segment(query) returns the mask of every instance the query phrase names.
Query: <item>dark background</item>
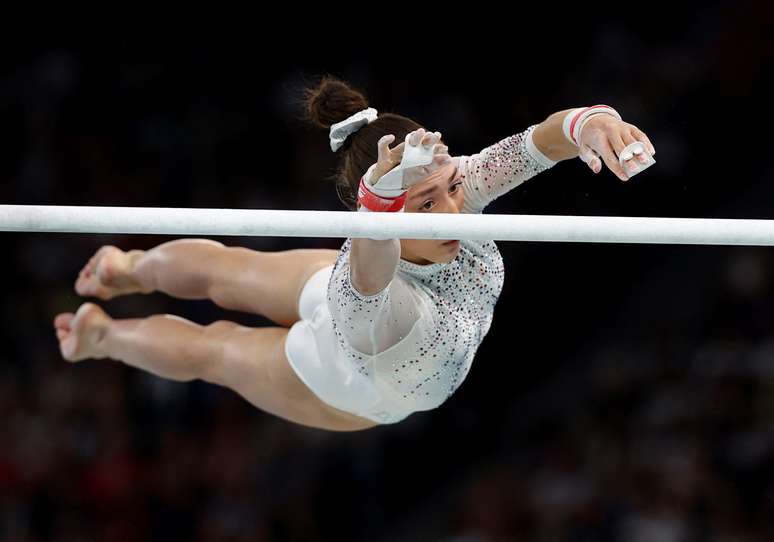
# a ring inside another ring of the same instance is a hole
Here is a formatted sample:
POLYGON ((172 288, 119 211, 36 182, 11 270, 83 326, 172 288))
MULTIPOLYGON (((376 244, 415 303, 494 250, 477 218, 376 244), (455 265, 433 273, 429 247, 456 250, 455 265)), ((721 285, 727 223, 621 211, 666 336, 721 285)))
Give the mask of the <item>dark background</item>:
MULTIPOLYGON (((61 359, 51 322, 55 313, 77 309, 81 301, 71 288, 79 269, 102 244, 145 250, 170 239, 160 236, 2 233, 3 293, 0 360, 0 540, 439 540, 762 541, 774 538, 774 252, 766 248, 500 243, 507 275, 493 324, 464 385, 440 408, 389 426, 353 434, 328 433, 296 426, 257 411, 230 391, 199 383, 175 384, 106 360, 70 365, 61 359)), ((318 34, 287 31, 283 40, 255 30, 249 34, 148 37, 139 30, 55 43, 21 39, 0 54, 0 199, 1 203, 343 210, 328 179, 336 164, 325 134, 300 121, 299 91, 323 72, 338 75, 363 89, 378 110, 401 112, 442 133, 453 154, 470 154, 565 108, 606 102, 647 133, 657 148, 657 165, 624 184, 606 170, 595 176, 579 159, 561 163, 493 203, 488 213, 774 218, 770 103, 774 49, 772 18, 765 3, 739 2, 673 7, 667 11, 640 5, 557 23, 555 14, 502 13, 485 4, 428 27, 395 24, 380 32, 351 22, 318 34)), ((179 301, 155 294, 100 303, 115 318, 170 312, 203 324, 225 318, 249 325, 266 325, 261 317, 221 311, 208 302, 179 301)), ((341 239, 229 238, 219 241, 261 250, 340 246, 341 239)))

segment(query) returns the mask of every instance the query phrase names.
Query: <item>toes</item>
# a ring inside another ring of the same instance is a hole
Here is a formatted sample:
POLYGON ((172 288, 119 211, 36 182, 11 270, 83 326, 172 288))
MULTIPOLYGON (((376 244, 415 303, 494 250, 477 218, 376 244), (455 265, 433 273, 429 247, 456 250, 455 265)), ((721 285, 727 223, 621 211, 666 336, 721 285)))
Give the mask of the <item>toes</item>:
POLYGON ((96 349, 95 332, 99 332, 100 326, 104 327, 103 319, 110 319, 99 306, 93 303, 87 302, 81 305, 75 313, 63 313, 56 316, 54 320, 56 328, 56 335, 59 342, 59 348, 63 358, 68 361, 74 362, 93 357, 99 357, 99 353, 96 349))
POLYGON ((100 284, 96 283, 96 277, 89 278, 91 279, 83 278, 76 279, 75 290, 78 295, 96 297, 102 300, 108 300, 112 297, 110 289, 100 284))
POLYGON ((96 256, 92 256, 88 261, 81 271, 81 273, 85 276, 89 276, 94 273, 93 272, 94 268, 96 264, 96 256))
POLYGON ((75 281, 75 291, 80 295, 88 295, 88 282, 86 278, 82 275, 75 281))
POLYGON ((79 278, 75 284, 75 289, 76 293, 82 296, 91 296, 96 294, 99 288, 95 287, 92 280, 85 278, 79 278))
POLYGON ((69 329, 72 320, 75 314, 71 313, 61 313, 55 317, 54 322, 54 327, 59 328, 69 329))

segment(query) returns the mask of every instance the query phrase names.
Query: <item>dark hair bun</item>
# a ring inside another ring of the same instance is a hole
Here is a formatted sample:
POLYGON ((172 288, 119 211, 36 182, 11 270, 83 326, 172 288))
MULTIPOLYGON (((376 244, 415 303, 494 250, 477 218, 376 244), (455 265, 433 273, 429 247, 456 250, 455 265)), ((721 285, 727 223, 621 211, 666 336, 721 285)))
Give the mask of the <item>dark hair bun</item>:
POLYGON ((334 77, 325 76, 317 86, 306 90, 305 95, 305 104, 307 117, 314 124, 322 128, 328 128, 332 125, 341 121, 368 107, 368 103, 364 95, 353 88, 348 84, 334 77))

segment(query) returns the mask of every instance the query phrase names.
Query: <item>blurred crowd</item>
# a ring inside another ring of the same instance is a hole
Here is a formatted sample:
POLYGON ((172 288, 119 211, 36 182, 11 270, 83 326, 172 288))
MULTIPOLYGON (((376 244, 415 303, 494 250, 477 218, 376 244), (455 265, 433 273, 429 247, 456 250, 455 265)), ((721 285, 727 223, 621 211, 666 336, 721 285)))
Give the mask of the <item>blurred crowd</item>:
MULTIPOLYGON (((103 244, 147 249, 168 239, 158 236, 1 234, 5 288, 0 313, 0 541, 161 540, 238 541, 275 540, 441 540, 447 542, 531 541, 758 542, 774 539, 774 258, 768 249, 613 247, 500 243, 508 277, 492 326, 465 385, 439 410, 413 415, 401 424, 346 435, 298 427, 258 411, 227 390, 197 382, 184 384, 165 381, 105 359, 70 365, 60 358, 52 326, 53 315, 79 306, 71 286, 82 264, 103 244)), ((1 195, 2 203, 343 210, 327 177, 336 165, 324 134, 303 125, 298 106, 301 89, 319 73, 332 72, 364 88, 378 109, 399 111, 443 132, 454 154, 467 154, 540 120, 554 111, 588 103, 610 103, 650 135, 658 150, 656 166, 626 186, 606 173, 594 177, 580 162, 562 164, 491 205, 491 212, 770 218, 774 181, 760 160, 740 160, 743 137, 730 138, 720 147, 709 133, 754 133, 753 116, 771 83, 773 46, 758 3, 726 4, 677 13, 651 37, 632 19, 597 18, 599 24, 568 64, 562 46, 546 46, 533 72, 520 70, 518 85, 500 69, 512 54, 498 46, 481 51, 479 78, 459 76, 431 98, 416 91, 436 83, 414 65, 379 72, 365 50, 346 51, 333 63, 324 51, 308 51, 303 61, 273 55, 256 64, 256 52, 271 44, 191 46, 120 39, 95 46, 23 46, 0 63, 1 195), (549 69, 564 59, 565 70, 549 69)), ((102 303, 114 318, 173 312, 202 324, 226 317, 247 325, 266 325, 260 316, 224 312, 205 301, 179 301, 152 294, 102 303)), ((259 250, 340 246, 341 239, 219 239, 259 250)), ((524 30, 523 44, 540 37, 538 27, 524 30)))
MULTIPOLYGON (((489 540, 547 540, 763 542, 774 537, 774 271, 771 253, 739 251, 732 254, 707 287, 699 289, 706 307, 692 316, 697 320, 681 322, 651 308, 652 315, 640 320, 644 328, 624 337, 602 340, 589 351, 583 374, 557 380, 521 405, 533 413, 522 429, 529 438, 504 446, 486 466, 457 488, 457 495, 445 507, 459 520, 446 541, 489 540)), ((648 306, 642 300, 628 308, 647 315, 648 306)))

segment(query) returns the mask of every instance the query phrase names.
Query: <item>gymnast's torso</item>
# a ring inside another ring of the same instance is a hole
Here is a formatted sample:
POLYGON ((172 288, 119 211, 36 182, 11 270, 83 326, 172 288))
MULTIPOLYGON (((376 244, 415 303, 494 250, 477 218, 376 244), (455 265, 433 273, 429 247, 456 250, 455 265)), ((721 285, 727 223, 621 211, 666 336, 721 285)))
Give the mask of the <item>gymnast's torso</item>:
POLYGON ((336 353, 355 369, 357 377, 370 380, 387 402, 402 406, 399 411, 406 412, 428 410, 439 406, 455 391, 467 375, 477 349, 490 327, 496 302, 502 289, 504 273, 502 259, 494 242, 462 241, 458 256, 450 262, 419 265, 401 259, 392 282, 381 292, 371 296, 363 296, 354 289, 350 280, 349 253, 351 241, 346 240, 331 274, 327 299, 336 341, 336 353))
MULTIPOLYGON (((328 277, 326 293, 318 293, 319 305, 291 329, 286 350, 291 364, 308 386, 333 406, 382 423, 394 423, 414 412, 432 409, 444 402, 460 385, 469 371, 477 349, 490 328, 496 302, 502 290, 504 271, 501 255, 493 241, 462 241, 458 255, 451 262, 420 265, 401 259, 392 281, 381 292, 368 296, 360 294, 351 284, 349 258, 352 239, 347 238, 328 277)), ((454 158, 458 177, 463 181, 464 205, 462 212, 480 213, 489 202, 549 167, 527 142, 534 126, 525 131, 509 137, 475 155, 454 158)), ((324 284, 317 279, 318 289, 324 284)))

